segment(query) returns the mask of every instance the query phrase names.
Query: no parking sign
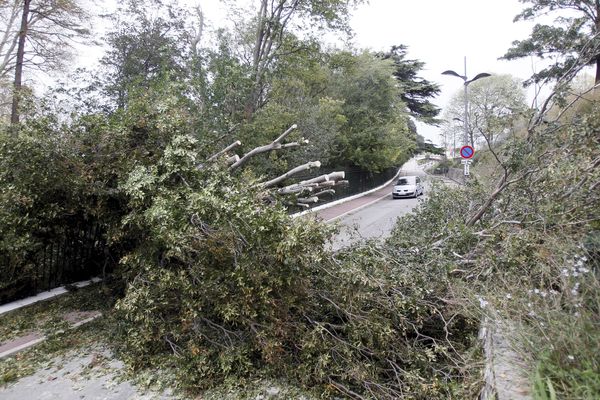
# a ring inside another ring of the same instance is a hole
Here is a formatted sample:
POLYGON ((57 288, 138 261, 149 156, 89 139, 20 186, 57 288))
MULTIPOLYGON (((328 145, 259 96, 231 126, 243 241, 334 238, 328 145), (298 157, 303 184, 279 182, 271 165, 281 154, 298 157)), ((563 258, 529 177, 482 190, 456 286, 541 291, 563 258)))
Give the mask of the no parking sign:
POLYGON ((466 145, 462 147, 461 146, 460 153, 461 157, 465 159, 471 159, 474 155, 474 150, 472 146, 466 145))
POLYGON ((460 153, 461 157, 463 158, 462 163, 464 166, 464 175, 469 177, 470 173, 470 164, 472 161, 471 159, 474 155, 474 150, 472 146, 466 145, 462 147, 461 146, 460 153))

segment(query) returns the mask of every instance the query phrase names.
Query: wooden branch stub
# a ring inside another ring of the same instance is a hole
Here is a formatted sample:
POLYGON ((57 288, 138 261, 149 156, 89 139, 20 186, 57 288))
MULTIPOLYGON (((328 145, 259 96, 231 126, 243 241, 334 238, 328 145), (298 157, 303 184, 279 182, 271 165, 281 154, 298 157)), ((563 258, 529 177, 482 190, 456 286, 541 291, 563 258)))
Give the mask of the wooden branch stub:
POLYGON ((318 160, 313 162, 309 162, 302 165, 298 166, 283 174, 269 181, 260 184, 261 187, 266 188, 274 186, 288 178, 300 172, 314 168, 320 168, 321 164, 318 160))
POLYGON ((338 172, 332 172, 332 173, 323 175, 291 185, 278 189, 278 194, 291 194, 300 193, 304 191, 312 191, 318 189, 329 188, 340 185, 347 184, 349 181, 341 180, 346 174, 342 171, 338 172))
POLYGON ((337 181, 340 179, 344 179, 345 177, 345 172, 343 171, 336 171, 338 172, 333 172, 329 174, 322 175, 299 183, 300 185, 305 184, 320 183, 330 181, 337 181))
POLYGON ((236 147, 241 145, 241 141, 238 140, 228 146, 222 150, 216 153, 207 159, 208 162, 213 161, 223 154, 231 150, 236 147))
POLYGON ((240 160, 240 157, 236 154, 233 156, 229 157, 226 161, 227 165, 231 165, 235 163, 240 160))
POLYGON ((347 180, 341 180, 336 182, 335 186, 348 185, 349 183, 349 181, 347 180))
POLYGON ((328 189, 314 194, 314 196, 319 197, 326 194, 330 194, 332 195, 336 193, 334 189, 328 189))
POLYGON ((319 198, 315 196, 311 196, 313 197, 303 198, 298 198, 297 201, 299 203, 307 204, 308 203, 317 203, 319 200, 319 198))
POLYGON ((282 195, 295 194, 301 193, 306 191, 307 192, 312 192, 314 189, 314 187, 308 186, 298 186, 294 187, 287 187, 281 188, 277 190, 277 193, 282 195))

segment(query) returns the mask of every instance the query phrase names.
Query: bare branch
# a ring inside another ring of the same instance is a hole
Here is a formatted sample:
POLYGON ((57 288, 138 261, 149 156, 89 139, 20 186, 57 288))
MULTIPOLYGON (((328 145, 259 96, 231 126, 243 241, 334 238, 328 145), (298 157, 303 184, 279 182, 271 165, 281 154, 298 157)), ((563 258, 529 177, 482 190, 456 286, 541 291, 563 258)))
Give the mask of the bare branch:
POLYGON ((283 174, 269 181, 259 184, 263 188, 268 188, 276 185, 294 175, 301 172, 315 168, 320 168, 321 164, 318 160, 313 162, 309 162, 302 165, 298 166, 283 174))
POLYGON ((287 145, 282 145, 281 142, 285 137, 289 135, 293 130, 297 128, 296 123, 287 130, 271 143, 267 145, 257 147, 247 153, 231 166, 229 170, 233 170, 243 165, 252 157, 258 154, 274 150, 278 150, 283 148, 290 147, 298 146, 299 144, 295 143, 291 143, 287 145))
POLYGON ((209 157, 207 160, 209 162, 213 161, 223 154, 231 150, 236 147, 241 145, 241 141, 238 140, 228 146, 222 150, 209 157))

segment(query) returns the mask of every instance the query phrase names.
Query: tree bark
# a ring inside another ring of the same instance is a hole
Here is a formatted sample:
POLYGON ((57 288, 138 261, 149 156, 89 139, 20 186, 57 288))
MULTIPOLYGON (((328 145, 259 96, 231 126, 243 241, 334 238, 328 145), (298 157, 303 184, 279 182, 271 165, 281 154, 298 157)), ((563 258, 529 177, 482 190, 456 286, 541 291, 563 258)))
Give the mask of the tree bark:
POLYGON ((28 31, 28 20, 31 0, 24 0, 22 17, 18 43, 14 82, 11 115, 11 124, 15 124, 19 123, 20 115, 19 105, 22 87, 22 76, 26 39, 28 31))
POLYGON ((233 170, 243 165, 252 157, 257 154, 280 149, 299 146, 301 144, 296 142, 284 144, 280 142, 295 129, 298 127, 294 124, 270 144, 264 146, 260 146, 252 150, 241 157, 239 161, 230 166, 230 169, 233 170))

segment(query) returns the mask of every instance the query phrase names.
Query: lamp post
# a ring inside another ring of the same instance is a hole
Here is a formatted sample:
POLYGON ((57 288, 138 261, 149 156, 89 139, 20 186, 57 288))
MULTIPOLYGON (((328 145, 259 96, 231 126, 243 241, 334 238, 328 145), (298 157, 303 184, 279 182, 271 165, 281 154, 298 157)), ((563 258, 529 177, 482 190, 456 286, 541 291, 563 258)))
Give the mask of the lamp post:
POLYGON ((476 75, 472 80, 468 80, 467 76, 466 59, 466 55, 464 58, 464 75, 461 75, 456 72, 452 70, 448 70, 441 73, 444 75, 448 75, 455 76, 462 79, 464 83, 464 117, 463 121, 464 129, 464 145, 469 145, 468 122, 468 85, 473 82, 479 79, 491 76, 491 74, 487 73, 480 73, 476 75))
MULTIPOLYGON (((453 157, 453 161, 456 157, 455 151, 456 149, 456 132, 453 128, 453 152, 452 150, 453 157)), ((458 118, 454 117, 456 118, 453 118, 453 121, 458 121, 464 124, 462 119, 458 118)))

